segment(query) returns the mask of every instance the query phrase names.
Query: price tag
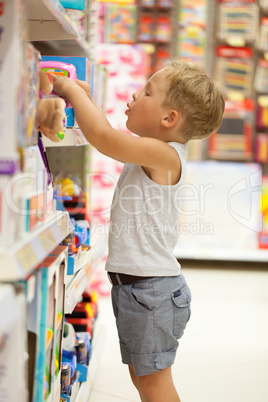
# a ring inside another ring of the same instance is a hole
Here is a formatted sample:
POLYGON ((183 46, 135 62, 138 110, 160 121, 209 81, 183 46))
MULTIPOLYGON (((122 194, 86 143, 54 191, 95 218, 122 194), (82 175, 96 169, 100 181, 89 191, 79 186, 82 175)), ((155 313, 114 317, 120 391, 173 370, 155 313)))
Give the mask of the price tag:
POLYGON ((243 101, 245 98, 245 96, 241 93, 233 91, 228 91, 228 98, 232 101, 236 102, 237 101, 243 101))
POLYGON ((27 244, 27 245, 18 251, 17 255, 20 263, 22 267, 25 271, 28 271, 34 268, 38 263, 38 261, 31 244, 27 244))
POLYGON ((259 96, 258 99, 259 104, 263 107, 266 107, 267 109, 268 105, 268 96, 262 95, 264 96, 259 96))
POLYGON ((228 37, 226 41, 230 46, 237 47, 245 47, 246 43, 244 39, 243 38, 235 37, 228 37))
POLYGON ((65 215, 64 217, 63 215, 62 219, 61 219, 57 222, 57 226, 59 229, 61 233, 64 237, 66 237, 68 233, 68 223, 65 215))
POLYGON ((50 229, 47 229, 39 235, 39 238, 42 245, 46 252, 49 252, 56 244, 56 242, 52 233, 50 229))

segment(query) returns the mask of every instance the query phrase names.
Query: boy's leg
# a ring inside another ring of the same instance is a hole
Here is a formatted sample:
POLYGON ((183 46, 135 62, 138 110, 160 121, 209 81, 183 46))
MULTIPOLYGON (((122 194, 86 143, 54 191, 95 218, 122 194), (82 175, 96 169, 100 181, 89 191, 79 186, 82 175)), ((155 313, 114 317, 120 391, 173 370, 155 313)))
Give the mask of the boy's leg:
POLYGON ((142 402, 146 402, 145 396, 143 395, 139 389, 139 380, 138 376, 135 375, 133 365, 129 365, 128 368, 129 366, 129 370, 131 378, 131 379, 134 385, 138 391, 142 402))
POLYGON ((129 366, 131 377, 134 384, 138 390, 140 394, 142 402, 181 402, 173 382, 171 370, 171 366, 165 369, 156 372, 152 374, 141 376, 136 376, 134 373, 133 367, 129 366))

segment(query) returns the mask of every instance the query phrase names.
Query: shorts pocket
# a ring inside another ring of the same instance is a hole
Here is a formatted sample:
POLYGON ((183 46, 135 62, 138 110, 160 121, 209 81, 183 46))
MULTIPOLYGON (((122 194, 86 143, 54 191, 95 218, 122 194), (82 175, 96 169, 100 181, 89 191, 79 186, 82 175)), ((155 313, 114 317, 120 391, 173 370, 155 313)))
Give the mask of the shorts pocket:
POLYGON ((191 295, 189 287, 187 285, 182 288, 175 291, 172 295, 174 315, 174 335, 178 340, 183 335, 186 325, 190 318, 191 312, 190 304, 191 302, 191 295))
POLYGON ((136 282, 130 286, 129 285, 129 289, 132 299, 133 306, 141 312, 145 312, 153 315, 153 311, 155 307, 155 302, 153 289, 150 281, 148 280, 146 284, 145 281, 136 282))

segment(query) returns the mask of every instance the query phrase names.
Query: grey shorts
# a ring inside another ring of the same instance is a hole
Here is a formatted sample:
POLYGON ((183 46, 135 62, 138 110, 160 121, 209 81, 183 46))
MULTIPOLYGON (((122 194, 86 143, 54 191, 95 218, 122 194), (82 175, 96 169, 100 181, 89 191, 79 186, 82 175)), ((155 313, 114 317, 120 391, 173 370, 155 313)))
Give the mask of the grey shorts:
POLYGON ((190 307, 191 297, 190 291, 182 274, 176 277, 158 277, 140 281, 130 285, 118 285, 112 287, 112 303, 118 331, 122 360, 123 364, 133 365, 135 373, 138 376, 150 374, 170 366, 174 363, 176 352, 178 345, 178 340, 183 334, 191 313, 190 307))

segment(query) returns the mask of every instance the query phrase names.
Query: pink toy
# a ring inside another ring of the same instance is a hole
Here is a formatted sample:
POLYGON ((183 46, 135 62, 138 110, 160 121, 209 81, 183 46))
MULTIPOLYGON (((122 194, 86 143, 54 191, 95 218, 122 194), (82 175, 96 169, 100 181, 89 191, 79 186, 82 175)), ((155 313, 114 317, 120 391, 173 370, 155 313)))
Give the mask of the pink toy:
MULTIPOLYGON (((73 80, 77 78, 76 72, 76 68, 74 65, 65 63, 64 62, 54 61, 41 61, 40 63, 42 70, 49 74, 49 73, 53 73, 55 75, 65 76, 73 80)), ((66 102, 66 107, 73 107, 69 104, 71 103, 66 102)), ((58 95, 53 91, 52 90, 51 94, 56 95, 58 95)))

